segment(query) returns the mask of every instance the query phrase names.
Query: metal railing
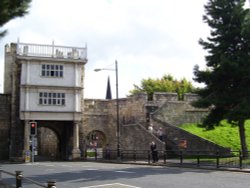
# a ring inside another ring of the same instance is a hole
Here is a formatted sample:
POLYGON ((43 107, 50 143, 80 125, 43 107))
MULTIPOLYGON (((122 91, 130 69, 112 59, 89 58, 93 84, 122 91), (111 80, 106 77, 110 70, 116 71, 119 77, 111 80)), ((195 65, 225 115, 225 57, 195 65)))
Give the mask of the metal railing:
MULTIPOLYGON (((29 178, 24 177, 22 173, 22 171, 15 171, 15 173, 7 172, 9 171, 2 170, 2 168, 0 168, 0 182, 5 183, 1 180, 3 179, 2 177, 3 173, 11 176, 14 177, 16 182, 15 185, 16 188, 22 188, 23 181, 27 181, 27 182, 31 183, 40 187, 47 188, 56 188, 56 181, 52 180, 47 181, 47 185, 45 185, 39 182, 33 180, 29 178)), ((15 187, 10 185, 9 185, 9 187, 15 187)))
POLYGON ((54 45, 54 43, 51 44, 53 45, 32 44, 28 43, 17 43, 17 52, 16 50, 17 55, 21 56, 41 57, 53 58, 64 59, 85 60, 87 59, 87 49, 86 47, 84 48, 75 47, 63 46, 54 45))
MULTIPOLYGON (((183 166, 209 167, 214 168, 225 168, 250 169, 250 158, 244 158, 244 157, 241 151, 231 151, 230 153, 226 153, 218 151, 199 151, 177 150, 157 150, 157 163, 160 164, 176 165, 183 166)), ((152 152, 149 150, 121 150, 121 156, 119 159, 120 162, 130 162, 152 164, 152 152)), ((86 159, 97 160, 95 161, 101 160, 110 161, 117 160, 117 155, 116 150, 109 150, 108 153, 104 149, 103 151, 99 150, 95 150, 95 151, 91 157, 87 157, 86 159)), ((250 155, 250 151, 248 151, 249 157, 250 155)))

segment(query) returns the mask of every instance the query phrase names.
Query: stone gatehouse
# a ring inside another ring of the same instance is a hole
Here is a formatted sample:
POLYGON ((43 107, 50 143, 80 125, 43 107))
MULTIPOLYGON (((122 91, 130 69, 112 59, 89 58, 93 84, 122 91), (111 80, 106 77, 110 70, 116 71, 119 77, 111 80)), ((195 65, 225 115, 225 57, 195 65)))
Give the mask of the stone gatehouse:
POLYGON ((0 157, 1 160, 24 160, 25 154, 30 148, 30 140, 31 142, 29 122, 37 122, 38 131, 34 141, 37 154, 36 159, 59 159, 63 160, 84 158, 88 148, 95 147, 102 149, 108 144, 113 151, 119 146, 121 150, 132 150, 136 149, 145 150, 149 150, 149 143, 154 140, 157 144, 159 150, 170 149, 174 150, 179 149, 180 142, 184 140, 187 142, 186 149, 194 150, 218 150, 223 148, 184 131, 178 128, 178 124, 198 122, 207 114, 207 110, 194 109, 189 103, 198 97, 193 94, 186 94, 183 101, 178 101, 178 97, 176 93, 154 93, 153 100, 149 101, 147 95, 144 93, 139 94, 117 100, 110 99, 106 100, 94 99, 87 99, 83 98, 83 89, 85 64, 87 63, 86 48, 68 47, 62 46, 18 43, 14 43, 5 47, 5 67, 4 94, 0 94, 0 128, 1 132, 0 157), (161 141, 156 135, 149 132, 147 127, 152 123, 156 131, 161 127, 165 138, 161 141), (119 112, 119 121, 117 121, 117 112, 119 112))

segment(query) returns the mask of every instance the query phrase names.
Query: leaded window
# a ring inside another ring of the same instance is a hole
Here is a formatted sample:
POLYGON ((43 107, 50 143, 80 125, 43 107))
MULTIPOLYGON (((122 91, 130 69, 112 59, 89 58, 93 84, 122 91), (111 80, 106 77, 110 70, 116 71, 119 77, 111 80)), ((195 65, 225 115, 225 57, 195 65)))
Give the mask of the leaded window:
POLYGON ((39 95, 39 104, 43 105, 47 105, 60 106, 65 105, 65 93, 48 92, 40 92, 39 95))
POLYGON ((45 77, 63 77, 63 65, 53 64, 42 64, 41 69, 41 75, 45 77))

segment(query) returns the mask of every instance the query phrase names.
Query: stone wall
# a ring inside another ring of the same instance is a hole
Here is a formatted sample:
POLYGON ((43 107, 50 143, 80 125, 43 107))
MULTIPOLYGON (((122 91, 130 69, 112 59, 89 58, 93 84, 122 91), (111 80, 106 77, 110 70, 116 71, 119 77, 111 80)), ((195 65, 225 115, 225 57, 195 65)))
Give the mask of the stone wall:
POLYGON ((122 143, 121 147, 122 149, 131 150, 147 150, 147 152, 150 148, 150 143, 153 141, 155 141, 158 150, 164 150, 165 148, 165 143, 160 141, 154 134, 149 133, 149 132, 143 125, 137 124, 131 124, 127 125, 123 125, 121 128, 121 143, 122 143))
POLYGON ((156 114, 154 115, 159 119, 172 125, 177 126, 187 123, 200 123, 204 117, 208 114, 208 110, 206 109, 199 109, 195 108, 190 105, 190 102, 184 101, 172 101, 164 103, 159 109, 158 109, 156 114))
MULTIPOLYGON (((127 98, 119 99, 119 119, 121 148, 128 150, 140 149, 147 150, 150 142, 154 140, 161 148, 165 148, 164 142, 162 142, 155 136, 147 131, 148 121, 146 114, 147 114, 147 107, 153 105, 157 111, 152 113, 155 119, 159 119, 171 125, 177 126, 186 123, 195 123, 200 122, 203 117, 207 114, 207 110, 194 109, 190 104, 191 101, 196 100, 197 96, 198 95, 188 94, 183 98, 187 101, 178 101, 178 97, 176 93, 155 93, 152 101, 148 101, 146 93, 142 93, 131 96, 127 98)), ((84 136, 83 140, 86 140, 87 135, 92 131, 97 130, 102 132, 106 135, 106 139, 105 143, 108 143, 112 149, 116 149, 117 145, 117 124, 116 120, 117 114, 117 101, 114 99, 110 100, 106 100, 84 99, 84 109, 82 133, 84 136)), ((182 139, 187 134, 180 135, 181 130, 179 129, 179 131, 177 135, 178 139, 182 139)), ((159 125, 156 129, 163 125, 159 125)), ((170 141, 173 137, 169 137, 170 141)), ((173 142, 173 145, 178 144, 173 142)), ((168 135, 169 131, 166 132, 168 135)))
POLYGON ((9 139, 10 133, 10 95, 4 94, 0 94, 0 160, 5 160, 9 158, 9 147, 10 137, 9 139))
POLYGON ((10 101, 11 109, 10 117, 11 121, 10 130, 10 159, 15 160, 19 160, 23 158, 24 132, 24 126, 21 121, 20 118, 19 113, 20 105, 19 107, 20 101, 20 87, 21 79, 20 81, 21 75, 21 66, 20 62, 17 62, 15 58, 16 58, 16 44, 11 44, 10 48, 8 51, 6 48, 5 59, 5 73, 4 92, 11 95, 10 101), (9 69, 11 70, 6 70, 9 69))
MULTIPOLYGON (((80 134, 84 137, 81 143, 87 143, 87 137, 90 132, 95 131, 99 131, 103 132, 106 136, 105 140, 105 144, 110 144, 111 149, 115 149, 117 146, 117 104, 117 100, 113 99, 111 100, 89 99, 84 99, 84 108, 82 128, 80 128, 80 134)), ((147 94, 139 94, 132 97, 125 98, 123 99, 119 99, 119 120, 120 132, 122 132, 122 125, 135 124, 141 122, 145 122, 146 118, 144 105, 147 100, 147 94)))
POLYGON ((153 95, 153 101, 157 102, 158 104, 162 104, 166 102, 167 101, 178 101, 178 94, 176 93, 158 92, 155 92, 153 95))
POLYGON ((82 127, 80 127, 80 139, 83 139, 79 142, 82 143, 80 147, 84 150, 85 149, 85 145, 88 145, 87 140, 87 138, 88 134, 92 132, 97 130, 101 132, 105 133, 106 136, 104 145, 105 144, 110 143, 112 146, 112 142, 115 138, 115 136, 116 132, 114 128, 115 126, 114 124, 115 120, 112 116, 110 112, 110 107, 112 107, 114 103, 110 100, 90 99, 85 99, 84 102, 83 119, 82 123, 82 127))

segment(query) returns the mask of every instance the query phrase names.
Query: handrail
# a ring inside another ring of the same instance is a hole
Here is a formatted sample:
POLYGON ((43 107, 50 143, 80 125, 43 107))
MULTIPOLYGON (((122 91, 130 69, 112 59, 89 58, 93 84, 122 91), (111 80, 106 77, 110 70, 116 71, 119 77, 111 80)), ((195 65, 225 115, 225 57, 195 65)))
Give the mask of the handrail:
POLYGON ((25 43, 17 43, 17 49, 16 51, 17 55, 25 57, 42 57, 49 58, 66 59, 81 60, 86 61, 87 59, 87 48, 85 47, 79 48, 81 47, 61 46, 52 44, 52 45, 35 44, 25 43))

